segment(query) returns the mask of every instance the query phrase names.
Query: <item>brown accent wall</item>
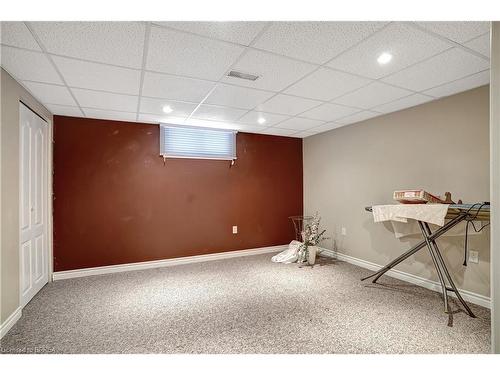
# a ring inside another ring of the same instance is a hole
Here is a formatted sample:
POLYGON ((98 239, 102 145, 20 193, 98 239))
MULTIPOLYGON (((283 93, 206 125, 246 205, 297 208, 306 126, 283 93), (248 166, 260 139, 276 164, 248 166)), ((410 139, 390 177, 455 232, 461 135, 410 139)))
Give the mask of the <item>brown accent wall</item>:
POLYGON ((302 160, 302 139, 244 133, 237 134, 237 151, 238 159, 232 168, 227 161, 183 159, 167 159, 165 166, 159 154, 159 126, 137 123, 54 116, 54 265, 55 271, 164 259, 284 244, 293 239, 293 230, 287 216, 303 213, 302 160), (239 233, 232 235, 232 225, 237 225, 239 233))

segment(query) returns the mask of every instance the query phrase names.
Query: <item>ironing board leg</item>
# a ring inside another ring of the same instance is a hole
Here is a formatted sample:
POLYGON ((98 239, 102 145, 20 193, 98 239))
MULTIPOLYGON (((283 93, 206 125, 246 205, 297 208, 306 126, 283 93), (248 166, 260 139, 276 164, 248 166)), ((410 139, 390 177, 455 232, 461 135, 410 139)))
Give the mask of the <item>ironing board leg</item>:
MULTIPOLYGON (((372 282, 376 283, 379 278, 388 271, 400 263, 426 246, 426 241, 424 240, 419 243, 398 257, 376 272, 372 274, 361 279, 362 282, 370 278, 375 277, 372 282)), ((466 214, 461 214, 456 217, 448 222, 447 224, 436 231, 429 236, 429 240, 434 240, 465 219, 466 214)))
POLYGON ((422 241, 403 254, 396 258, 388 264, 375 273, 361 279, 363 281, 375 276, 377 276, 371 282, 376 283, 379 278, 388 271, 392 268, 406 259, 417 252, 424 247, 425 247, 425 241, 422 241))
MULTIPOLYGON (((432 234, 427 232, 426 227, 428 228, 428 226, 424 227, 424 225, 421 221, 417 221, 422 232, 422 234, 426 243, 437 273, 440 283, 442 287, 442 292, 444 304, 444 309, 445 313, 449 313, 448 299, 447 290, 447 286, 441 270, 440 265, 438 261, 437 256, 434 252, 435 250, 434 246, 435 242, 429 240, 429 235, 432 234)), ((430 228, 429 231, 430 233, 430 228)))
POLYGON ((448 304, 447 291, 453 291, 465 309, 469 316, 475 318, 475 315, 462 297, 455 285, 447 268, 436 241, 435 240, 467 217, 467 213, 462 213, 434 232, 431 232, 429 225, 426 223, 418 222, 425 241, 419 243, 403 254, 398 257, 376 272, 368 276, 361 279, 363 281, 375 277, 372 282, 375 283, 383 275, 388 271, 427 245, 438 274, 443 291, 443 296, 445 308, 445 312, 450 313, 448 304), (447 287, 446 282, 451 286, 447 287))
MULTIPOLYGON (((447 288, 447 290, 452 289, 458 299, 466 310, 469 316, 475 318, 475 315, 465 301, 456 287, 446 266, 444 260, 436 243, 434 239, 430 241, 434 249, 437 260, 441 267, 451 288, 447 288)), ((428 224, 424 222, 425 232, 429 237, 432 233, 428 224)))

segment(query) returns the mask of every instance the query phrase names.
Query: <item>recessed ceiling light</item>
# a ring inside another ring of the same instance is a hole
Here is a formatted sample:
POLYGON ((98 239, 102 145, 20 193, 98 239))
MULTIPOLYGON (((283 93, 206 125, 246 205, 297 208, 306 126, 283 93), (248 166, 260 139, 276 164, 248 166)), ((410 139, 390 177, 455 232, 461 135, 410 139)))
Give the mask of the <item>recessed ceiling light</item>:
POLYGON ((382 65, 389 63, 392 59, 393 55, 387 52, 382 52, 377 59, 378 63, 382 65))
POLYGON ((258 124, 262 124, 261 125, 265 123, 266 121, 266 119, 262 117, 259 117, 257 120, 258 124))
POLYGON ((164 105, 162 109, 163 111, 163 112, 168 114, 172 112, 173 112, 173 110, 169 105, 165 105, 165 107, 164 105))

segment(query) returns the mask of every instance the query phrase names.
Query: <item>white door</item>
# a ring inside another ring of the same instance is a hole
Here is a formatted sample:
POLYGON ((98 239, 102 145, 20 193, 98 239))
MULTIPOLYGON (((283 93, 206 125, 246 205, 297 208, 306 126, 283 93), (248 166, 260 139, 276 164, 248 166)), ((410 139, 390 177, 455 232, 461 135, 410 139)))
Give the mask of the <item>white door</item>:
POLYGON ((26 106, 20 103, 20 268, 21 304, 23 308, 48 281, 48 265, 49 260, 47 224, 47 193, 48 133, 48 124, 26 106))

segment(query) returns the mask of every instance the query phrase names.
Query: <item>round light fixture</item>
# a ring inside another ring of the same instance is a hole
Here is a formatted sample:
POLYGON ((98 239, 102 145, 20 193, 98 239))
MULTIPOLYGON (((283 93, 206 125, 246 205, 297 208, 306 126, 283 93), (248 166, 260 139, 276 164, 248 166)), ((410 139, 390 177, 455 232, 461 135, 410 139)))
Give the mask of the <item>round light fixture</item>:
POLYGON ((259 117, 257 120, 258 124, 262 124, 261 125, 265 123, 266 121, 266 119, 262 117, 259 117))
POLYGON ((382 65, 384 65, 388 63, 392 60, 393 57, 392 54, 391 54, 387 52, 382 52, 377 59, 377 62, 382 65))
POLYGON ((164 105, 162 109, 164 113, 168 114, 174 111, 173 110, 169 105, 164 105))

